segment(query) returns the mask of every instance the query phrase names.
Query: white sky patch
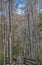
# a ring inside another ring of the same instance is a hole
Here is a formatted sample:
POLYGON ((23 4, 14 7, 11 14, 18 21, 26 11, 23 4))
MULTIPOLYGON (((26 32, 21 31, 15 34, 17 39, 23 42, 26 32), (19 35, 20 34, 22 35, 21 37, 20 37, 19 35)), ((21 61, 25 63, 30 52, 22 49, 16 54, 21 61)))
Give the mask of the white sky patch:
MULTIPOLYGON (((17 14, 19 14, 24 15, 25 13, 25 11, 19 8, 23 8, 22 7, 21 3, 18 7, 17 12, 16 10, 17 14)), ((23 7, 24 7, 24 6, 23 5, 23 7)))
POLYGON ((21 14, 21 10, 19 8, 17 11, 17 14, 21 14))
POLYGON ((20 8, 25 7, 25 4, 21 4, 17 7, 20 8))
POLYGON ((25 15, 25 12, 26 12, 25 10, 21 9, 23 8, 26 7, 26 3, 25 2, 22 2, 22 0, 21 0, 21 2, 18 1, 14 3, 14 9, 15 9, 15 11, 17 14, 20 14, 20 15, 25 15), (21 2, 22 2, 22 3, 21 2))
POLYGON ((25 15, 25 11, 20 9, 17 9, 16 13, 21 15, 25 15))
POLYGON ((40 12, 42 12, 42 9, 40 9, 40 12))

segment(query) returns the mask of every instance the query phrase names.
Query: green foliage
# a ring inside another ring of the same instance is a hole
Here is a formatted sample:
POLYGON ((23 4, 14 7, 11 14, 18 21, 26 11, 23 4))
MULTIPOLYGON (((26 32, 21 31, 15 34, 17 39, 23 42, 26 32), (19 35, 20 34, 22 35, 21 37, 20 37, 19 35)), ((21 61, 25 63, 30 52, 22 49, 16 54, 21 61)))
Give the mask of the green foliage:
POLYGON ((19 54, 20 53, 18 49, 16 48, 17 49, 13 49, 12 54, 13 57, 17 57, 19 54))
POLYGON ((39 59, 41 64, 42 64, 42 50, 41 48, 40 53, 39 59))
POLYGON ((39 30, 42 31, 42 23, 41 21, 38 25, 39 30))
POLYGON ((0 65, 2 63, 3 57, 1 53, 0 56, 0 65))
POLYGON ((42 23, 41 21, 38 25, 38 27, 42 27, 42 23))
POLYGON ((41 23, 42 21, 42 13, 39 13, 39 19, 41 23))
POLYGON ((42 30, 42 13, 39 13, 39 19, 40 17, 38 27, 41 32, 42 30))
POLYGON ((40 63, 42 64, 42 49, 40 49, 40 53, 39 57, 37 53, 36 59, 37 57, 37 61, 39 58, 40 63))

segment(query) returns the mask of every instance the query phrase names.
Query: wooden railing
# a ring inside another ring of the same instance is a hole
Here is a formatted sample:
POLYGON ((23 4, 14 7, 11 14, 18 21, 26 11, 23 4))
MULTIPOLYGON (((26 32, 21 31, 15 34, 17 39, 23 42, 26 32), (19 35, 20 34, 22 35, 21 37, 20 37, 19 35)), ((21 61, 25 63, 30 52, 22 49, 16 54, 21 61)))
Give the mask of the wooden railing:
MULTIPOLYGON (((23 61, 24 61, 23 64, 28 65, 38 65, 38 63, 36 59, 28 58, 24 58, 23 61)), ((11 64, 15 63, 13 62, 15 61, 17 65, 18 65, 17 60, 16 58, 12 58, 12 63, 11 64)), ((6 65, 9 64, 9 58, 7 58, 5 59, 6 65)))
MULTIPOLYGON (((6 58, 5 61, 5 63, 6 65, 11 63, 9 61, 9 58, 6 58)), ((11 64, 13 64, 13 61, 17 62, 17 59, 16 58, 12 58, 12 63, 11 64)))
POLYGON ((30 64, 34 65, 38 65, 38 61, 37 63, 36 59, 26 58, 24 58, 24 64, 26 65, 30 65, 30 64))

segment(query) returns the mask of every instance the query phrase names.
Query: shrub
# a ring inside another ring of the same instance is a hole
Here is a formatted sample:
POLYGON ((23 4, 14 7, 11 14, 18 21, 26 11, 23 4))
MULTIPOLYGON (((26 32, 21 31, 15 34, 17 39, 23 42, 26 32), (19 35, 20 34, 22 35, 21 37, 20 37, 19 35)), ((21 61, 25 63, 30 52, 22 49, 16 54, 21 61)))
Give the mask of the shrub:
POLYGON ((19 50, 17 49, 13 49, 12 54, 13 57, 17 57, 19 54, 19 50))
POLYGON ((0 65, 2 63, 3 57, 1 53, 0 56, 0 65))
POLYGON ((42 49, 40 49, 40 53, 39 57, 37 53, 36 59, 37 57, 37 60, 39 60, 41 65, 42 65, 42 49))

